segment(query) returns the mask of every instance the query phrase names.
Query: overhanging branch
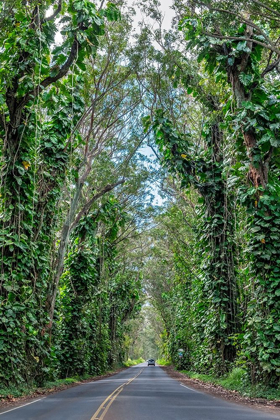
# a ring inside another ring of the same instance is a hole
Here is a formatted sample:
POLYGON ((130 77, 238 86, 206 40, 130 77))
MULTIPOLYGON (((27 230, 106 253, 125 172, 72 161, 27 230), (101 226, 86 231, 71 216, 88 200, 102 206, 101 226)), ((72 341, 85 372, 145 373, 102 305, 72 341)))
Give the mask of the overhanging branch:
POLYGON ((82 209, 78 214, 76 218, 71 227, 71 231, 78 224, 80 220, 90 209, 93 203, 101 197, 108 192, 112 190, 117 186, 122 184, 126 181, 123 177, 122 179, 112 184, 108 184, 101 190, 96 194, 84 205, 82 209))
POLYGON ((58 5, 56 9, 52 15, 48 17, 47 16, 44 20, 45 22, 48 21, 52 21, 60 12, 62 8, 62 0, 59 0, 58 5))
POLYGON ((42 91, 44 89, 50 85, 50 84, 54 83, 66 75, 71 66, 74 62, 77 56, 79 45, 80 45, 78 41, 75 36, 75 38, 72 45, 70 53, 67 60, 59 70, 58 73, 54 76, 49 76, 45 79, 31 91, 26 94, 19 105, 19 109, 22 109, 27 103, 31 98, 34 98, 38 96, 42 91))

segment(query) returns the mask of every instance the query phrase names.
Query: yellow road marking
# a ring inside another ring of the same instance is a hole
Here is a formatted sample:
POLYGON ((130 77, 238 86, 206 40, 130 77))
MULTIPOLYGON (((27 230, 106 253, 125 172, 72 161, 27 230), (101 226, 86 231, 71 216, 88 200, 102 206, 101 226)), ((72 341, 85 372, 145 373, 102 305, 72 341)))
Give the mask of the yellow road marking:
POLYGON ((90 420, 103 420, 105 416, 111 405, 117 397, 123 390, 124 387, 128 385, 134 380, 143 372, 144 368, 142 368, 138 374, 134 377, 129 380, 125 383, 116 388, 103 402, 99 407, 90 420), (99 416, 100 413, 100 418, 99 416))

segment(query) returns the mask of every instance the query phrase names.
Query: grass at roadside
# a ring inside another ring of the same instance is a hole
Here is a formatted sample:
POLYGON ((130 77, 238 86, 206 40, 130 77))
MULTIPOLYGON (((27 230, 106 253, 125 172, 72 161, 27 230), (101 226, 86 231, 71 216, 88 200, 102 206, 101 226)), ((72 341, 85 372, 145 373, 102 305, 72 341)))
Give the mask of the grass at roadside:
POLYGON ((170 366, 171 364, 171 362, 163 358, 159 358, 161 359, 157 359, 156 362, 158 365, 165 366, 170 366))
POLYGON ((68 378, 63 379, 59 379, 52 381, 48 381, 40 388, 34 385, 20 384, 16 386, 12 386, 6 387, 0 384, 0 401, 14 401, 16 398, 36 396, 51 393, 49 392, 65 389, 70 386, 89 379, 93 380, 114 374, 116 371, 112 370, 106 372, 99 376, 86 375, 80 376, 76 376, 68 378))
POLYGON ((184 370, 180 372, 193 379, 197 379, 210 384, 219 385, 228 390, 237 391, 243 396, 254 398, 262 398, 270 400, 280 400, 280 388, 274 388, 268 387, 262 384, 253 385, 249 383, 246 371, 240 368, 235 368, 226 376, 219 378, 209 375, 204 374, 200 374, 193 372, 184 370))
MULTIPOLYGON (((89 379, 94 379, 100 376, 84 375, 82 376, 76 376, 63 379, 59 379, 52 381, 48 381, 41 387, 34 385, 27 385, 26 383, 20 384, 16 386, 11 386, 7 387, 0 384, 0 401, 13 401, 17 398, 24 397, 28 397, 36 395, 47 394, 53 391, 58 390, 64 389, 72 385, 83 381, 89 379)), ((120 367, 128 367, 136 365, 145 361, 142 357, 141 359, 133 360, 129 359, 120 367)), ((115 373, 116 371, 112 370, 104 373, 101 377, 115 373)))
POLYGON ((76 377, 70 378, 60 379, 53 381, 49 381, 45 383, 43 387, 39 388, 34 385, 18 384, 20 385, 6 387, 0 385, 0 401, 6 399, 11 400, 14 398, 25 396, 29 396, 35 393, 43 393, 50 390, 57 388, 58 389, 64 386, 70 385, 89 378, 86 376, 81 377, 77 376, 76 377))
POLYGON ((133 360, 129 359, 125 362, 123 362, 123 365, 126 367, 134 366, 138 364, 143 363, 145 360, 142 358, 138 358, 140 359, 133 360))

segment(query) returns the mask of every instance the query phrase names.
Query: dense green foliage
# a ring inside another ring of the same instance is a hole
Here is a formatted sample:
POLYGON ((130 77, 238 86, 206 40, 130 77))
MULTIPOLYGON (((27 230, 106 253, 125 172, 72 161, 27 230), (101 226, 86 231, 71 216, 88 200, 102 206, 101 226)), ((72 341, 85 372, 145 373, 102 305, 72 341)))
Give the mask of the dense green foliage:
POLYGON ((280 192, 279 173, 280 165, 279 26, 280 10, 277 2, 174 0, 174 29, 163 31, 158 0, 143 0, 140 5, 151 20, 133 33, 133 10, 128 5, 78 0, 27 2, 11 0, 0 4, 1 43, 0 94, 1 195, 0 200, 1 279, 0 288, 0 380, 5 386, 42 385, 46 380, 99 374, 129 359, 163 358, 186 370, 217 377, 229 374, 228 387, 238 382, 254 388, 269 386, 277 392, 280 370, 280 192))
MULTIPOLYGON (((187 100, 174 121, 174 104, 157 110, 143 121, 147 131, 152 128, 162 164, 177 179, 172 188, 178 191, 184 202, 173 204, 166 213, 169 223, 174 226, 174 210, 181 206, 184 217, 174 237, 173 227, 166 230, 163 241, 166 246, 166 235, 171 236, 163 258, 168 260, 167 267, 173 267, 169 284, 164 290, 164 303, 154 289, 151 296, 166 314, 166 300, 173 319, 166 322, 165 352, 179 366, 205 373, 220 375, 240 365, 252 383, 262 382, 277 387, 279 383, 280 364, 279 321, 279 276, 280 270, 279 233, 279 82, 277 74, 279 63, 279 27, 267 12, 269 5, 254 1, 254 13, 248 17, 251 3, 233 2, 214 2, 179 1, 175 3, 181 34, 181 43, 160 31, 154 33, 163 49, 163 55, 154 58, 164 66, 173 83, 174 95, 181 96, 184 90, 187 100), (189 116, 193 109, 197 110, 195 125, 189 116), (184 349, 182 358, 178 358, 178 348, 184 349), (186 213, 191 204, 195 215, 186 213), (190 193, 196 197, 189 200, 190 193)), ((157 247, 162 250, 163 242, 157 240, 157 247)), ((163 274, 159 274, 153 282, 160 281, 163 274)), ((279 13, 278 8, 273 2, 275 13, 279 13)))
POLYGON ((137 128, 124 136, 134 115, 133 110, 139 101, 139 94, 124 58, 129 56, 130 17, 120 24, 120 11, 110 2, 101 10, 91 2, 83 1, 31 3, 23 9, 21 0, 1 3, 1 17, 4 30, 1 34, 1 77, 0 86, 1 126, 1 221, 0 376, 5 385, 24 382, 41 384, 48 378, 99 373, 123 361, 124 322, 138 312, 138 302, 141 291, 140 272, 124 266, 120 258, 120 244, 128 226, 135 226, 131 201, 139 192, 139 182, 149 175, 135 153, 139 139, 136 135, 137 128), (63 38, 59 45, 53 44, 56 34, 63 38), (127 88, 134 92, 133 99, 127 97, 127 88), (108 195, 114 188, 118 189, 116 197, 108 195), (46 12, 54 5, 53 14, 47 17, 46 12), (130 186, 123 185, 127 176, 130 180, 130 186), (138 184, 132 180, 137 177, 138 184))

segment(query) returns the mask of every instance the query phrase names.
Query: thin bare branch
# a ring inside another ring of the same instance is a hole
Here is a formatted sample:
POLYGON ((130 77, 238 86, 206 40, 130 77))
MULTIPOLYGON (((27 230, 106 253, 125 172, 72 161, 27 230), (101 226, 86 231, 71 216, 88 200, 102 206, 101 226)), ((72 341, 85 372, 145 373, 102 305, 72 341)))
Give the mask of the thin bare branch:
POLYGON ((59 0, 58 5, 54 12, 51 16, 45 18, 44 21, 51 21, 55 19, 56 17, 60 12, 62 8, 62 0, 59 0))

